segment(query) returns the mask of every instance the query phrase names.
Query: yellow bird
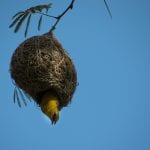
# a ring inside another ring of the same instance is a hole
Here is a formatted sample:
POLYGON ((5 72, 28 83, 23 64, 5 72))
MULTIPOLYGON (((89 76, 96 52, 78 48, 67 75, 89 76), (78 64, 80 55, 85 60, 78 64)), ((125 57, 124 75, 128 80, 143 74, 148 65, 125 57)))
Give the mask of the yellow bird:
POLYGON ((50 94, 52 93, 47 92, 43 97, 42 100, 41 104, 40 104, 42 112, 47 115, 50 119, 52 123, 52 124, 56 124, 56 123, 59 119, 59 101, 56 95, 50 94))

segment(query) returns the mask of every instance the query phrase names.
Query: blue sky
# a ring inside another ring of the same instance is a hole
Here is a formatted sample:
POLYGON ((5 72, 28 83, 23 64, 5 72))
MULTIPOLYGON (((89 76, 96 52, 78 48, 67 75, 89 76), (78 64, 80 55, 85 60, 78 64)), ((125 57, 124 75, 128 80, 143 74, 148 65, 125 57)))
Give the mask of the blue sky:
MULTIPOLYGON (((5 150, 34 150, 32 149, 40 150, 44 149, 61 150, 78 150, 82 149, 91 150, 150 150, 150 57, 150 2, 147 0, 108 0, 114 19, 110 19, 102 0, 97 0, 75 1, 74 9, 66 14, 57 27, 55 34, 57 37, 68 51, 76 66, 79 84, 73 98, 72 103, 69 107, 65 108, 61 111, 61 117, 58 123, 53 127, 49 121, 41 112, 34 102, 29 102, 27 107, 23 106, 20 108, 13 103, 13 87, 9 72, 9 66, 11 55, 18 45, 25 40, 24 35, 24 28, 21 28, 20 32, 16 34, 8 27, 11 22, 11 18, 16 12, 38 4, 53 3, 53 8, 51 14, 56 15, 66 7, 70 1, 68 0, 61 1, 57 0, 50 1, 46 0, 41 1, 21 0, 14 0, 10 1, 6 0, 1 0, 0 4, 0 17, 1 23, 0 32, 1 38, 0 73, 1 71, 0 84, 1 97, 0 106, 0 149, 5 150)), ((40 32, 37 31, 37 18, 35 15, 32 20, 28 36, 29 37, 47 32, 53 21, 45 18, 40 32)))

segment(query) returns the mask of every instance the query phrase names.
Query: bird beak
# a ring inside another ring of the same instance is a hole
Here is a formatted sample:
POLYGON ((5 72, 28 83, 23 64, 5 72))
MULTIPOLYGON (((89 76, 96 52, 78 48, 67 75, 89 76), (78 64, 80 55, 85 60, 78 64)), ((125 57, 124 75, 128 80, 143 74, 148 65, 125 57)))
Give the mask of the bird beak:
POLYGON ((55 125, 58 120, 58 118, 56 114, 54 114, 51 120, 53 126, 54 125, 55 125))

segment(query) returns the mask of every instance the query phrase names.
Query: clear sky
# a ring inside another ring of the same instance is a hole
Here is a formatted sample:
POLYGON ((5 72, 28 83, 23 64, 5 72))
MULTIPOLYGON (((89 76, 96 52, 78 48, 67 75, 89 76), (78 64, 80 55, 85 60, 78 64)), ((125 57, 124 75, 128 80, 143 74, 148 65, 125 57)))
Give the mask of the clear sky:
MULTIPOLYGON (((39 107, 33 102, 29 102, 27 107, 23 106, 20 109, 13 101, 13 91, 14 87, 10 78, 9 69, 10 58, 13 52, 21 42, 25 40, 23 35, 24 28, 17 34, 13 33, 13 30, 8 28, 11 21, 11 17, 17 12, 38 4, 53 3, 53 7, 50 12, 53 16, 65 9, 70 0, 51 0, 36 1, 28 0, 0 0, 0 33, 1 37, 0 54, 0 89, 1 93, 0 108, 0 150, 43 150, 47 149, 52 150, 134 150, 150 150, 150 0, 108 0, 114 18, 110 18, 102 0, 77 0, 72 11, 68 12, 60 22, 55 32, 56 37, 60 40, 65 49, 67 49, 76 66, 79 84, 73 98, 72 103, 69 107, 65 108, 61 111, 61 117, 58 123, 53 127, 50 122, 41 112, 39 107)), ((40 32, 37 31, 37 17, 33 17, 29 31, 28 37, 45 33, 50 27, 52 20, 45 18, 40 32)))

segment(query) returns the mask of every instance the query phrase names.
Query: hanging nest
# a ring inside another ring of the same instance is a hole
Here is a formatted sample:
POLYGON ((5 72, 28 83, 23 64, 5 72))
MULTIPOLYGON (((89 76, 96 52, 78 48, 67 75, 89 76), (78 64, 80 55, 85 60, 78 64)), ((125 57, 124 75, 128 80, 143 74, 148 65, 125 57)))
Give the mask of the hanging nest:
POLYGON ((42 19, 42 15, 47 16, 56 20, 54 24, 49 31, 49 32, 41 36, 34 36, 26 40, 21 44, 19 46, 14 52, 11 61, 10 66, 10 70, 11 76, 15 83, 14 98, 18 101, 18 105, 21 107, 17 90, 26 106, 26 101, 25 101, 23 93, 28 96, 32 98, 40 107, 43 113, 48 116, 51 120, 53 125, 57 122, 59 118, 59 112, 63 107, 67 106, 70 102, 75 91, 77 83, 77 76, 75 68, 73 63, 68 54, 62 46, 58 41, 53 35, 53 31, 55 30, 56 26, 60 20, 66 13, 70 9, 72 9, 74 4, 75 0, 72 0, 68 7, 58 16, 47 15, 48 11, 52 4, 44 5, 39 5, 17 13, 12 17, 13 21, 9 27, 15 26, 14 32, 18 32, 22 24, 27 17, 27 20, 25 32, 25 36, 27 35, 28 29, 30 23, 31 15, 37 13, 41 14, 38 25, 38 30, 40 30, 42 19), (46 10, 46 14, 41 11, 46 10))
POLYGON ((52 32, 39 36, 35 36, 28 39, 23 42, 14 52, 11 60, 10 67, 10 71, 12 79, 14 80, 16 85, 20 88, 26 93, 33 98, 34 101, 39 105, 41 105, 43 95, 48 92, 51 93, 55 93, 57 96, 59 100, 59 110, 63 107, 68 105, 75 91, 77 83, 77 76, 75 68, 73 63, 68 54, 62 46, 58 41, 53 35, 52 32))

